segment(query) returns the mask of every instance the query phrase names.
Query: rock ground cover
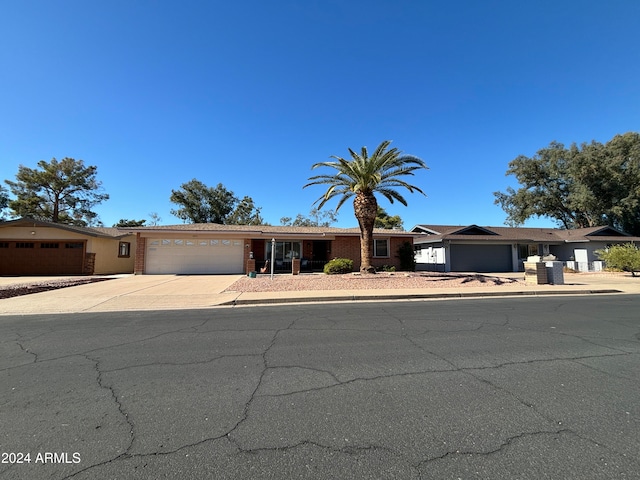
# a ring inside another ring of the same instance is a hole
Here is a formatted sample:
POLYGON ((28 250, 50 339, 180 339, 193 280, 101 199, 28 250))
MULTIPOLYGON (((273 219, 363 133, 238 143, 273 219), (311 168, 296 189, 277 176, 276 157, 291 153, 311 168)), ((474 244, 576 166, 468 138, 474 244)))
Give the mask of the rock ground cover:
POLYGON ((39 282, 21 283, 0 286, 0 299, 8 298, 36 293, 57 289, 109 280, 109 278, 83 277, 81 278, 75 278, 60 280, 52 280, 39 282))
POLYGON ((395 273, 379 273, 370 275, 350 274, 341 275, 309 274, 294 275, 284 274, 274 275, 273 281, 269 275, 259 275, 255 278, 243 277, 231 285, 225 292, 265 292, 288 291, 329 290, 353 290, 398 289, 444 288, 459 287, 479 287, 512 285, 523 284, 525 282, 512 278, 491 276, 479 274, 466 274, 423 272, 408 273, 397 272, 395 273))

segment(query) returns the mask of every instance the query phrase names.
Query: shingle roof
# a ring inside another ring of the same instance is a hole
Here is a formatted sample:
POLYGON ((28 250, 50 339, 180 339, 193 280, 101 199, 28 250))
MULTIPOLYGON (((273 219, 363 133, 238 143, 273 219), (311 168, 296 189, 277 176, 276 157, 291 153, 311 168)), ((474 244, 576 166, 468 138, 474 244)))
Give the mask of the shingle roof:
POLYGON ((596 240, 601 241, 627 241, 636 242, 640 241, 640 237, 634 237, 611 227, 603 226, 585 228, 569 230, 553 228, 503 227, 484 226, 480 227, 476 225, 463 226, 443 225, 434 225, 418 224, 412 230, 416 235, 415 240, 427 239, 431 241, 448 240, 476 240, 481 241, 488 240, 553 243, 587 242, 596 240), (478 233, 486 230, 486 234, 478 233))
MULTIPOLYGON (((251 225, 229 225, 210 223, 197 223, 195 224, 185 224, 154 226, 149 226, 122 228, 120 230, 136 232, 219 232, 232 233, 236 232, 249 234, 264 235, 274 234, 283 235, 360 235, 360 228, 315 227, 274 226, 262 225, 253 226, 251 225)), ((375 234, 406 236, 414 236, 412 232, 383 229, 374 229, 375 234)))
POLYGON ((40 227, 55 228, 94 237, 120 238, 128 235, 132 233, 117 228, 103 227, 85 227, 51 222, 29 218, 21 218, 19 219, 0 222, 0 228, 13 226, 17 227, 21 226, 32 227, 40 227))

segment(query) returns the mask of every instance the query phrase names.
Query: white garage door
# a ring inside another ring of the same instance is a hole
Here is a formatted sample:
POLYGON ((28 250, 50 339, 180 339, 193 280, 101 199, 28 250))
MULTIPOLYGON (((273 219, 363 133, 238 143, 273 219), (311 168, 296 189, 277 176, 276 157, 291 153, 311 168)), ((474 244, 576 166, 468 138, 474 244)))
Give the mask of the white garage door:
POLYGON ((235 274, 243 272, 243 242, 239 239, 188 239, 147 239, 145 273, 152 274, 224 274, 231 273, 235 274))

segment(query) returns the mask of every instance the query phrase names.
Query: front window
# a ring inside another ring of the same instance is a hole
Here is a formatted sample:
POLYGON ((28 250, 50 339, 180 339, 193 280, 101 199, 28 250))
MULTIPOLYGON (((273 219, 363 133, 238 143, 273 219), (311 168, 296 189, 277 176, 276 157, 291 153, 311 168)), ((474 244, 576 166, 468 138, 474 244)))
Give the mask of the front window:
POLYGON ((389 257, 389 239, 374 239, 373 245, 374 249, 373 254, 374 257, 389 257))
POLYGON ((130 242, 119 242, 119 247, 118 256, 121 257, 130 257, 130 246, 131 246, 130 242))
POLYGON ((518 247, 519 259, 527 259, 528 257, 538 255, 538 244, 519 244, 518 247))
MULTIPOLYGON (((290 262, 294 258, 301 258, 302 246, 302 242, 287 241, 283 242, 275 242, 275 261, 285 261, 290 262)), ((271 242, 265 242, 265 258, 271 259, 271 242)))

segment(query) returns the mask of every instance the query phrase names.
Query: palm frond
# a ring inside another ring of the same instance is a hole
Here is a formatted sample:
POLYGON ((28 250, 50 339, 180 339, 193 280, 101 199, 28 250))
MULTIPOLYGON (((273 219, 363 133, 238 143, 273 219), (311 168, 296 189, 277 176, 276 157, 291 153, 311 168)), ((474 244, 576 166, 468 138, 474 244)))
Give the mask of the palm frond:
POLYGON ((352 192, 348 192, 343 195, 343 196, 339 201, 335 209, 336 213, 339 209, 346 201, 347 200, 353 196, 355 194, 352 192))
POLYGON ((394 177, 386 178, 381 182, 381 187, 385 188, 392 187, 400 187, 405 188, 411 192, 416 191, 426 196, 422 189, 416 185, 410 184, 406 181, 400 178, 394 177))
POLYGON ((401 160, 403 164, 415 164, 424 169, 429 169, 429 168, 423 160, 416 156, 406 154, 399 157, 399 160, 401 160))
POLYGON ((398 177, 413 176, 417 170, 428 168, 423 160, 415 156, 403 154, 397 148, 390 148, 391 141, 384 140, 370 156, 367 147, 362 147, 360 153, 348 148, 350 159, 346 159, 338 156, 331 156, 333 161, 318 162, 312 165, 312 169, 326 167, 335 170, 335 175, 327 174, 312 176, 303 188, 313 185, 329 185, 328 191, 316 201, 319 209, 328 201, 336 197, 340 197, 337 209, 343 205, 346 200, 357 194, 372 195, 377 192, 392 202, 397 201, 407 206, 406 199, 394 189, 401 188, 407 189, 411 193, 417 192, 424 195, 422 189, 403 180, 398 177))
POLYGON ((328 201, 337 196, 342 195, 342 197, 339 202, 335 210, 337 212, 344 202, 350 197, 355 194, 349 189, 344 187, 340 188, 336 188, 335 186, 332 186, 320 197, 312 204, 314 205, 318 204, 317 208, 321 209, 328 201))
POLYGON ((392 179, 397 179, 405 177, 414 176, 416 168, 408 167, 402 169, 398 169, 382 173, 380 177, 380 181, 386 181, 392 179))
POLYGON ((373 154, 372 157, 379 157, 383 155, 384 151, 388 148, 392 141, 388 140, 384 140, 376 149, 373 154))
POLYGON ((406 201, 403 196, 394 189, 384 188, 380 188, 376 191, 386 197, 390 202, 390 203, 394 203, 394 200, 396 200, 405 206, 408 205, 406 201))
POLYGON ((305 188, 310 185, 323 184, 351 184, 351 178, 345 175, 340 174, 335 176, 329 175, 321 175, 310 177, 311 182, 302 187, 305 188))

